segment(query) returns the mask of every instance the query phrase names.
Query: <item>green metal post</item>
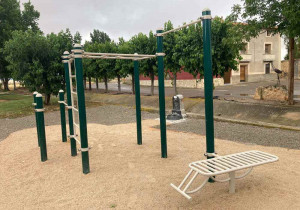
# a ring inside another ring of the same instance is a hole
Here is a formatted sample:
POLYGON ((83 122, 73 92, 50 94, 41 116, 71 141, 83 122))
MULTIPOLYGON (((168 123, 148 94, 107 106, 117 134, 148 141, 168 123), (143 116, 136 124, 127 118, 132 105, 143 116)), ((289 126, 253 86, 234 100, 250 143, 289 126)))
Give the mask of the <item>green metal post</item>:
POLYGON ((203 32, 204 54, 204 79, 205 101, 205 109, 206 131, 206 154, 208 159, 214 157, 215 150, 214 145, 214 129, 213 106, 213 78, 212 65, 211 42, 211 12, 209 9, 205 9, 202 13, 203 17, 203 32))
MULTIPOLYGON (((35 112, 36 125, 37 131, 38 145, 39 146, 40 146, 39 137, 39 131, 38 126, 37 113, 35 112)), ((37 108, 36 97, 36 96, 38 93, 36 90, 33 94, 34 101, 33 105, 35 110, 37 108)))
POLYGON ((59 98, 60 108, 61 124, 62 138, 62 142, 67 142, 66 127, 66 122, 65 111, 64 96, 64 92, 63 90, 59 90, 59 98))
POLYGON ((83 51, 81 45, 79 44, 75 44, 74 47, 75 66, 76 72, 76 80, 77 88, 76 86, 78 101, 79 120, 81 147, 83 174, 87 174, 90 172, 89 159, 88 144, 87 127, 86 114, 85 101, 85 97, 83 79, 83 74, 82 55, 83 51))
POLYGON ((38 124, 39 136, 40 147, 41 161, 43 162, 47 160, 47 155, 46 140, 45 131, 44 114, 43 101, 42 96, 41 94, 37 94, 36 97, 36 101, 37 105, 35 110, 37 115, 38 124))
POLYGON ((69 130, 70 138, 71 152, 71 156, 77 156, 76 140, 74 138, 74 131, 73 118, 72 107, 71 90, 72 84, 70 81, 69 65, 69 60, 68 55, 69 57, 69 52, 65 51, 63 56, 63 60, 65 73, 65 77, 67 96, 68 112, 69 130))
POLYGON ((164 72, 163 55, 164 57, 163 50, 163 36, 158 35, 163 32, 163 29, 159 29, 156 31, 157 35, 157 49, 158 69, 158 73, 159 93, 159 103, 160 117, 160 121, 161 141, 161 157, 163 158, 167 158, 167 145, 166 128, 165 103, 165 99, 164 72))
POLYGON ((135 60, 134 60, 134 73, 135 87, 135 91, 136 109, 136 115, 137 133, 137 143, 138 145, 142 145, 142 133, 141 116, 141 110, 140 93, 140 88, 139 71, 139 61, 135 60))

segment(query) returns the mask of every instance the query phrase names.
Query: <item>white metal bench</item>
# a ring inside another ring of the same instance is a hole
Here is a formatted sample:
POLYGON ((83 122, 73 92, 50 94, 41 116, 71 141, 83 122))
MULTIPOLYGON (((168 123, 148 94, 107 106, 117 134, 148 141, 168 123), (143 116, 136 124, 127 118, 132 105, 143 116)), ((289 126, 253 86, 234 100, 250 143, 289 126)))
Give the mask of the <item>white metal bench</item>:
POLYGON ((192 199, 188 194, 194 193, 200 190, 207 183, 210 178, 218 182, 225 182, 229 181, 229 192, 234 194, 235 190, 235 179, 239 179, 244 177, 252 171, 253 167, 269 163, 278 161, 278 157, 264 152, 258 151, 253 150, 224 156, 216 156, 215 158, 193 162, 188 165, 191 169, 178 187, 173 184, 170 185, 188 199, 192 199), (198 175, 199 174, 206 176, 205 181, 197 188, 193 190, 189 190, 190 186, 198 175), (215 176, 224 174, 229 172, 229 178, 221 180, 215 178, 215 176), (239 176, 235 176, 235 172, 243 169, 248 169, 244 174, 239 176), (190 179, 188 178, 193 177, 190 179))

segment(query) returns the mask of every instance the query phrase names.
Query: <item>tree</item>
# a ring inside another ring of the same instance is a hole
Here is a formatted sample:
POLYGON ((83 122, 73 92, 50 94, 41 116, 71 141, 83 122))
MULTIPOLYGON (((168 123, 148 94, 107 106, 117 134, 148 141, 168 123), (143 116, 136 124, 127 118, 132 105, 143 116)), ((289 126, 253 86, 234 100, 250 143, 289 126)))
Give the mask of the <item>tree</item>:
POLYGON ((180 65, 181 65, 183 70, 191 74, 196 78, 200 74, 201 77, 203 77, 204 70, 203 65, 203 44, 202 29, 201 24, 197 23, 199 24, 192 25, 179 31, 176 39, 175 52, 173 53, 174 57, 173 60, 178 60, 180 65))
MULTIPOLYGON (((105 85, 105 91, 107 94, 108 90, 108 80, 115 77, 114 71, 116 66, 116 60, 114 59, 100 59, 96 61, 96 62, 100 69, 99 74, 100 77, 103 78, 105 85)), ((103 44, 98 44, 99 46, 99 51, 103 53, 114 53, 117 51, 117 47, 115 43, 113 42, 106 42, 103 44)))
MULTIPOLYGON (((143 33, 139 33, 139 34, 132 37, 129 42, 131 46, 132 52, 140 54, 150 54, 154 55, 156 51, 156 40, 151 30, 149 33, 149 37, 143 33)), ((154 59, 148 59, 140 61, 140 68, 141 72, 143 72, 144 76, 147 76, 151 78, 151 95, 155 94, 154 93, 154 77, 157 73, 156 60, 154 59)), ((132 69, 131 76, 132 74, 132 79, 133 89, 134 91, 134 76, 133 71, 132 69)))
POLYGON ((73 41, 75 43, 81 44, 82 38, 82 37, 78 31, 77 31, 74 36, 73 41))
POLYGON ((26 31, 15 31, 12 35, 12 39, 6 42, 4 52, 6 56, 6 59, 9 64, 9 68, 13 69, 15 75, 18 80, 22 80, 27 88, 31 91, 37 91, 45 94, 45 104, 49 104, 50 100, 51 94, 57 95, 60 88, 64 88, 64 70, 63 65, 61 62, 61 56, 65 50, 71 50, 72 46, 72 37, 69 31, 64 32, 62 31, 57 35, 53 33, 48 35, 47 37, 43 36, 41 32, 34 32, 31 30, 26 31))
POLYGON ((110 42, 111 40, 110 38, 105 32, 97 30, 98 29, 94 29, 92 33, 90 33, 91 41, 93 43, 101 43, 110 42))
POLYGON ((33 5, 32 5, 30 1, 29 1, 23 4, 24 8, 24 9, 22 12, 22 30, 26 31, 24 30, 30 29, 35 32, 40 30, 38 26, 38 22, 37 22, 40 16, 40 13, 36 10, 35 10, 33 5))
MULTIPOLYGON (((154 81, 155 77, 158 73, 157 65, 156 63, 156 59, 154 58, 150 58, 152 59, 147 59, 143 61, 142 60, 142 64, 141 69, 144 75, 145 76, 149 76, 151 80, 151 92, 150 92, 153 97, 154 93, 154 81)), ((156 54, 156 38, 153 33, 154 32, 150 31, 148 36, 148 40, 147 47, 145 53, 145 54, 154 55, 156 54)))
MULTIPOLYGON (((177 47, 176 49, 176 46, 175 48, 178 37, 178 32, 174 32, 176 33, 171 33, 165 36, 164 39, 164 51, 166 55, 164 59, 165 67, 172 75, 169 76, 173 77, 173 82, 174 92, 176 96, 178 94, 176 80, 177 82, 177 75, 181 70, 181 66, 179 62, 180 58, 182 54, 182 49, 177 47)), ((173 25, 170 20, 164 24, 164 30, 167 31, 173 29, 173 25)))
MULTIPOLYGON (((224 20, 218 17, 214 17, 212 24, 212 65, 213 75, 217 76, 218 75, 223 76, 225 72, 229 71, 230 69, 237 70, 238 62, 241 58, 239 54, 239 50, 241 50, 244 45, 243 38, 241 34, 240 27, 232 22, 230 17, 224 20)), ((200 23, 192 25, 179 31, 175 37, 176 41, 175 50, 172 58, 174 61, 179 60, 179 64, 181 65, 183 70, 192 74, 195 78, 200 75, 200 79, 202 79, 204 75, 203 56, 203 36, 202 27, 200 23)))
POLYGON ((241 17, 248 24, 247 29, 253 36, 257 36, 261 31, 267 29, 272 30, 273 34, 279 33, 287 37, 289 41, 289 70, 288 79, 289 83, 288 88, 288 102, 291 106, 294 102, 293 96, 294 94, 294 58, 295 38, 300 37, 300 6, 299 1, 291 0, 283 0, 285 1, 277 0, 243 0, 244 3, 243 6, 239 5, 235 5, 233 8, 233 14, 236 18, 241 17))
MULTIPOLYGON (((120 93, 121 89, 121 83, 120 81, 121 77, 125 77, 129 75, 130 73, 132 76, 133 70, 133 62, 130 60, 122 60, 120 59, 116 61, 115 71, 118 79, 118 90, 120 93)), ((121 54, 132 54, 133 52, 133 51, 129 42, 126 42, 123 38, 119 38, 119 42, 117 46, 117 52, 121 54)), ((134 87, 132 90, 134 91, 134 87)))
POLYGON ((11 71, 9 70, 7 61, 5 60, 5 56, 3 51, 5 42, 9 40, 12 36, 12 31, 20 29, 21 23, 21 15, 19 3, 17 0, 1 0, 0 3, 0 78, 3 82, 4 88, 4 90, 9 90, 8 85, 9 78, 11 78, 11 71))

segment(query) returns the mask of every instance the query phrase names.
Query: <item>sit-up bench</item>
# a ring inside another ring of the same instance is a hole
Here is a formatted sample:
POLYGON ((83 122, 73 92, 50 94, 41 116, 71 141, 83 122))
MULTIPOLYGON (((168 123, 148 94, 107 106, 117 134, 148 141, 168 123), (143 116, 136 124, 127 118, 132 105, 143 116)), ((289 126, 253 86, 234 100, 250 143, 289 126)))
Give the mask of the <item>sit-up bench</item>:
POLYGON ((235 179, 239 179, 244 177, 252 171, 253 167, 261 165, 278 161, 278 157, 264 152, 258 151, 249 151, 223 156, 217 156, 211 159, 202 160, 190 163, 189 166, 191 169, 178 187, 173 184, 170 185, 188 199, 192 199, 188 194, 194 193, 198 191, 207 183, 210 178, 218 182, 225 182, 229 181, 229 192, 234 194, 235 190, 235 179), (205 181, 197 188, 193 190, 189 190, 190 186, 198 175, 199 174, 206 176, 205 181), (215 176, 224 174, 229 173, 229 178, 221 180, 215 178, 215 176), (235 176, 235 172, 243 169, 248 169, 243 175, 239 176, 235 176))

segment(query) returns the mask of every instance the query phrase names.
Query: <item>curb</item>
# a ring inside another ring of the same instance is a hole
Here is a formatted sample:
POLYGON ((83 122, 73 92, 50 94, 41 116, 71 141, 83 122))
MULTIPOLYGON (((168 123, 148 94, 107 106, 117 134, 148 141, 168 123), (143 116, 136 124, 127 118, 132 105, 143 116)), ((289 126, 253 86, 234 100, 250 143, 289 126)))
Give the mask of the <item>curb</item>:
MULTIPOLYGON (((235 123, 249 125, 257 126, 261 127, 270 128, 277 128, 286 130, 299 131, 300 131, 300 127, 290 126, 286 126, 277 124, 269 123, 258 121, 257 122, 241 120, 229 119, 221 117, 214 116, 214 120, 216 121, 225 122, 235 123)), ((194 113, 187 113, 187 117, 188 116, 195 119, 205 119, 205 116, 203 115, 198 114, 194 113)))
MULTIPOLYGON (((272 123, 268 123, 259 121, 254 122, 252 121, 239 120, 231 119, 215 116, 214 115, 214 120, 216 121, 223 122, 227 122, 239 124, 249 125, 262 127, 267 128, 276 128, 286 130, 296 131, 300 131, 300 127, 290 126, 286 126, 272 123)), ((193 119, 205 119, 205 117, 204 115, 188 112, 190 113, 186 113, 188 117, 192 118, 193 119)), ((159 109, 147 107, 141 107, 142 111, 145 111, 154 113, 158 113, 159 111, 159 109)), ((166 110, 166 112, 170 112, 170 110, 166 110)))

